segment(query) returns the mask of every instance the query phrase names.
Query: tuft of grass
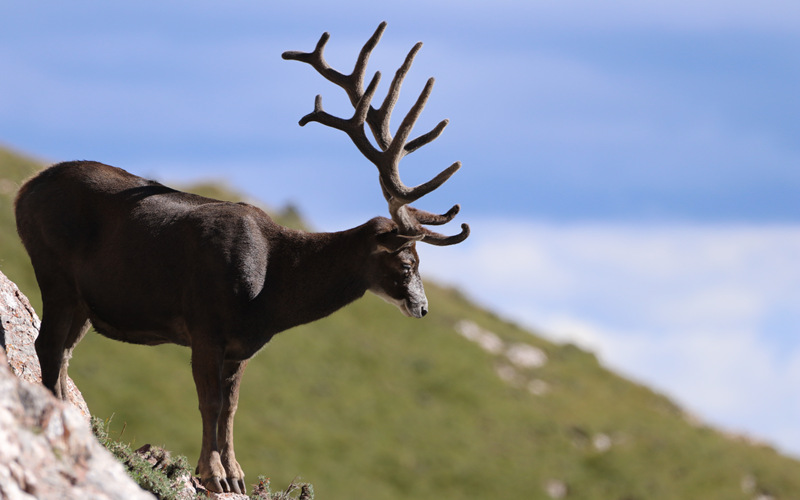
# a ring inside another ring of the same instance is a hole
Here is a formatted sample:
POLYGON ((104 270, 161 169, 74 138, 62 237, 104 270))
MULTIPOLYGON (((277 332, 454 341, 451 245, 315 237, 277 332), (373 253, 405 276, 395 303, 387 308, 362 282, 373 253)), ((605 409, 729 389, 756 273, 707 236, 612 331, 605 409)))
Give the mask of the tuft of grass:
POLYGON ((258 482, 255 486, 253 492, 250 496, 253 500, 314 500, 314 491, 313 487, 310 483, 300 482, 295 478, 285 490, 274 493, 271 491, 270 478, 262 475, 258 477, 258 482))
POLYGON ((93 432, 102 445, 112 453, 126 468, 130 476, 136 481, 139 486, 155 495, 162 500, 176 500, 180 498, 179 494, 188 478, 192 476, 191 469, 185 456, 172 457, 168 451, 158 447, 147 446, 135 451, 129 445, 110 438, 109 434, 110 418, 105 420, 93 416, 91 422, 93 432))

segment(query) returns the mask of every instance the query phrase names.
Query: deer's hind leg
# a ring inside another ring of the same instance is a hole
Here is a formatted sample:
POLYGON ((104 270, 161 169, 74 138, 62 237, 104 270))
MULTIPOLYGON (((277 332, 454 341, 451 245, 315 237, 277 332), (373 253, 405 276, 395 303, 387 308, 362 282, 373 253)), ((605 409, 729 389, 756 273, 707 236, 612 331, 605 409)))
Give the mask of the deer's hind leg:
POLYGON ((89 328, 88 316, 85 309, 81 304, 77 296, 67 291, 66 287, 42 286, 42 294, 43 306, 41 326, 35 345, 41 368, 43 385, 52 391, 58 398, 67 399, 67 376, 68 365, 74 348, 83 337, 89 328))

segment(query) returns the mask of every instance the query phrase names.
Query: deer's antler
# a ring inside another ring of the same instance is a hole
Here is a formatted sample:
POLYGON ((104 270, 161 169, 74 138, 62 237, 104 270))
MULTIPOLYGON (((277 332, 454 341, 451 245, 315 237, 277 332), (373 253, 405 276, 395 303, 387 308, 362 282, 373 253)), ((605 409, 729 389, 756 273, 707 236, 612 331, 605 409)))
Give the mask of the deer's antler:
POLYGON ((378 167, 382 192, 388 203, 391 217, 398 225, 402 234, 421 237, 422 241, 436 245, 449 245, 458 243, 466 239, 470 232, 468 224, 463 224, 461 233, 448 237, 429 230, 421 225, 437 225, 446 223, 453 219, 459 210, 459 205, 454 205, 446 214, 438 215, 413 208, 409 204, 438 188, 460 168, 460 162, 455 162, 432 179, 415 187, 407 187, 400 178, 398 169, 400 160, 406 155, 435 140, 448 124, 448 120, 443 120, 427 133, 408 141, 409 136, 431 93, 434 82, 433 78, 429 79, 417 100, 403 119, 394 138, 390 131, 391 114, 397 101, 402 83, 422 43, 415 44, 396 73, 390 85, 387 95, 379 108, 374 108, 371 103, 381 77, 380 72, 376 72, 365 90, 363 86, 368 59, 387 26, 384 21, 362 48, 352 73, 345 75, 330 67, 324 59, 324 48, 330 36, 327 32, 322 35, 313 52, 287 51, 282 54, 283 59, 301 61, 309 64, 328 80, 345 90, 355 110, 351 118, 345 119, 328 114, 322 107, 322 97, 317 94, 314 110, 299 121, 301 127, 310 122, 316 122, 345 132, 363 155, 378 167), (373 146, 366 134, 365 125, 369 127, 379 147, 373 146))

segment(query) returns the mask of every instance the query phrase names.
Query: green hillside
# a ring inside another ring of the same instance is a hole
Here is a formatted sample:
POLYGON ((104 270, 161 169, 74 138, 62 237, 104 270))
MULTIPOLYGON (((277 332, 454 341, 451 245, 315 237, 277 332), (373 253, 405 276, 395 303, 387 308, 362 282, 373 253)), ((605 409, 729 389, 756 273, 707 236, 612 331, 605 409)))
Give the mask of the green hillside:
MULTIPOLYGON (((274 484, 287 484, 296 476, 313 483, 318 499, 511 499, 564 498, 612 500, 655 499, 711 499, 800 498, 800 463, 763 447, 698 424, 668 399, 603 368, 593 355, 572 345, 553 344, 479 308, 456 291, 426 283, 432 312, 422 320, 405 319, 395 308, 370 295, 324 320, 278 335, 247 367, 236 424, 237 456, 253 484, 258 474, 270 476, 274 484)), ((200 425, 187 348, 124 345, 90 333, 76 351, 70 371, 96 416, 113 417, 112 427, 125 442, 160 444, 195 461, 199 449, 200 425)), ((18 283, 39 310, 39 300, 28 261, 16 237, 11 209, 14 188, 39 165, 6 151, 0 153, 0 270, 18 283)))

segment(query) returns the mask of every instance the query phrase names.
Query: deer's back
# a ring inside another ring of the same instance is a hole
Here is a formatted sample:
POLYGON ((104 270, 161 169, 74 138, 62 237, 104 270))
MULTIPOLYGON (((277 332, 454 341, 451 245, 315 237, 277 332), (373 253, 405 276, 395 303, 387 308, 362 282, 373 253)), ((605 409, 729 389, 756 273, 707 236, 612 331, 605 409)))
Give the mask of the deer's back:
POLYGON ((235 310, 237 302, 244 303, 257 295, 263 285, 271 232, 278 231, 263 211, 249 205, 224 202, 178 191, 111 166, 93 162, 69 162, 55 165, 39 173, 21 188, 15 203, 18 231, 29 253, 40 284, 46 287, 48 281, 68 283, 92 313, 94 322, 107 325, 107 330, 130 331, 167 329, 178 323, 202 321, 215 310, 235 310))

